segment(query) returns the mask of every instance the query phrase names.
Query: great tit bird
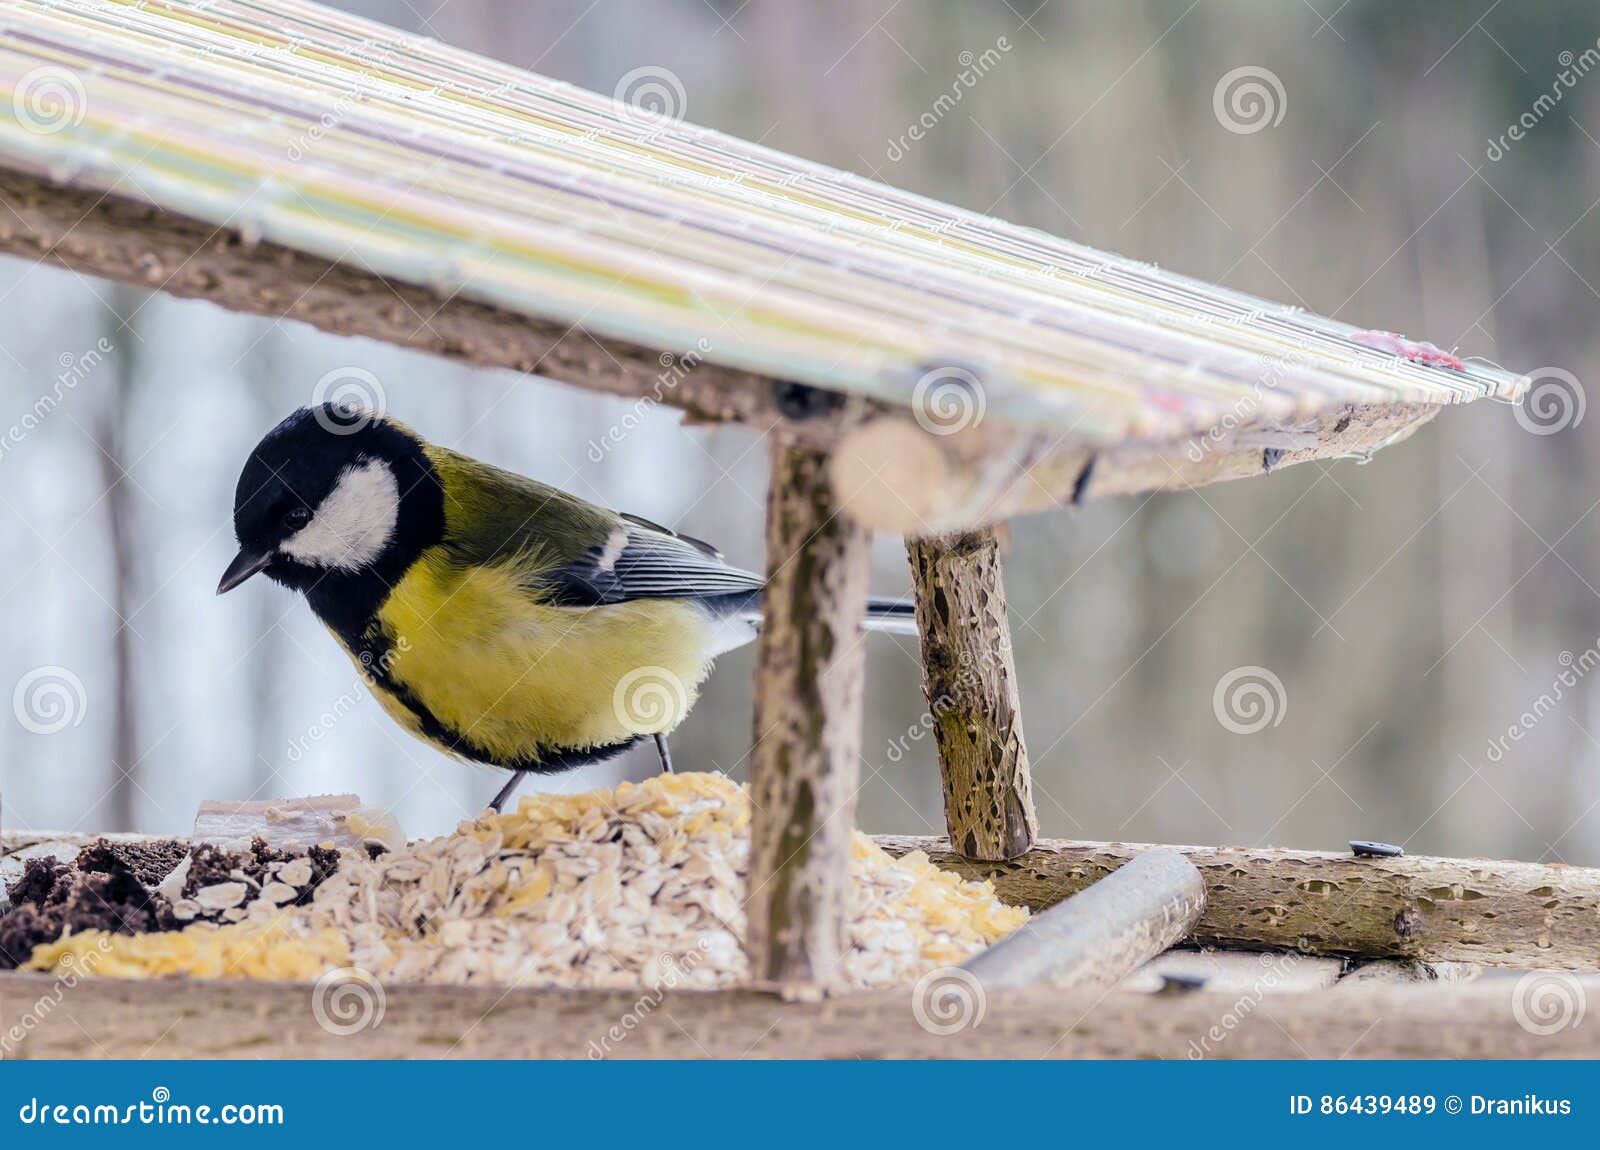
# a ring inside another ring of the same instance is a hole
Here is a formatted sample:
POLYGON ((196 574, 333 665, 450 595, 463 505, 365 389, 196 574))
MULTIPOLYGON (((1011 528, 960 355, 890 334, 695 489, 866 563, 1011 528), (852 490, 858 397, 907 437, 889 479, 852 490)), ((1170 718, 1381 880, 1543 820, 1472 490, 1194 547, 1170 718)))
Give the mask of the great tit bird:
MULTIPOLYGON (((427 442, 395 420, 329 403, 293 412, 261 440, 242 469, 232 517, 240 550, 217 586, 224 594, 258 573, 299 592, 359 667, 384 710, 409 732, 458 758, 514 772, 491 806, 498 811, 526 773, 550 774, 611 758, 651 733, 669 771, 665 736, 685 716, 716 655, 753 640, 759 622, 763 579, 727 564, 716 548, 641 518, 599 507, 555 488, 427 442)), ((910 601, 873 599, 864 623, 870 628, 909 634, 915 631, 910 601)))

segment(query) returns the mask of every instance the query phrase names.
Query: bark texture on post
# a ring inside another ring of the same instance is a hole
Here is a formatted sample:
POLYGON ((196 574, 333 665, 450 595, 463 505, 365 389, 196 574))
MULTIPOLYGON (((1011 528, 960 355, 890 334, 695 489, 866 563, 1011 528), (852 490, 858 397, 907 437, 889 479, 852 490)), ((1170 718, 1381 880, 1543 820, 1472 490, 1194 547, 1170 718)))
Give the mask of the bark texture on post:
POLYGON ((994 861, 1017 857, 1033 847, 1039 832, 1023 735, 997 535, 992 528, 908 542, 924 665, 924 690, 934 722, 950 841, 969 858, 994 861))
POLYGON ((816 996, 829 987, 841 952, 852 847, 854 798, 859 772, 863 654, 859 631, 866 604, 869 534, 837 510, 824 454, 779 443, 774 448, 768 503, 765 616, 759 642, 751 777, 752 815, 747 944, 753 981, 791 998, 816 996))
POLYGON ((1076 894, 1139 855, 1156 850, 1174 850, 1186 856, 1205 876, 1208 902, 1190 940, 1207 947, 1293 950, 1300 953, 1600 972, 1600 868, 1497 860, 1422 857, 1358 858, 1352 855, 1267 848, 1174 846, 1043 839, 1027 856, 1005 862, 979 862, 965 858, 943 841, 925 836, 876 836, 876 841, 893 855, 924 850, 934 864, 968 879, 991 879, 1002 901, 1039 910, 1076 894))

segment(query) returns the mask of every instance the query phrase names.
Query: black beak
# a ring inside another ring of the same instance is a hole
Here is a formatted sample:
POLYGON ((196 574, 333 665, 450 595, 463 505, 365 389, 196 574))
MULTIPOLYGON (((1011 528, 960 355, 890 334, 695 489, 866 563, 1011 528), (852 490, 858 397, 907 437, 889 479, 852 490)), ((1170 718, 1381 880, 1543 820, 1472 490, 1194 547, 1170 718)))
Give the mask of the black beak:
POLYGON ((230 591, 267 567, 273 559, 273 553, 269 551, 263 552, 243 547, 224 572, 218 585, 216 594, 220 595, 230 591))

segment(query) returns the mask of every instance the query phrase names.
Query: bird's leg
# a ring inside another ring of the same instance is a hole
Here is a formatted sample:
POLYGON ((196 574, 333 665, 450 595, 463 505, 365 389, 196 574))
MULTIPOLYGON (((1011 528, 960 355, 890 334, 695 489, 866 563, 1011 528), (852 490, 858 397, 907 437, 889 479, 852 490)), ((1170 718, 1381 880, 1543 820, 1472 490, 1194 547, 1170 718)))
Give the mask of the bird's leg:
POLYGON ((653 735, 660 760, 663 773, 675 773, 670 752, 665 735, 658 732, 653 735))
POLYGON ((493 799, 488 806, 498 814, 522 782, 525 772, 521 771, 513 771, 510 778, 493 799))

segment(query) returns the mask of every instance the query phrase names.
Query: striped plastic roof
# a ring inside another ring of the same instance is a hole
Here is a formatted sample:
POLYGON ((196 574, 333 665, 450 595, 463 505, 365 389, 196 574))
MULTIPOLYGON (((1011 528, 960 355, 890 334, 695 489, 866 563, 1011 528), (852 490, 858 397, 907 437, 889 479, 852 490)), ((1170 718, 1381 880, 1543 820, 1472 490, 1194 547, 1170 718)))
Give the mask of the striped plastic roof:
POLYGON ((976 214, 670 118, 681 92, 670 72, 647 69, 623 79, 648 95, 635 103, 599 95, 302 0, 9 0, 0 10, 0 111, 0 164, 119 194, 379 274, 667 351, 685 352, 764 374, 909 404, 929 366, 957 362, 977 373, 988 415, 1073 433, 1096 443, 1177 438, 1231 419, 1287 423, 1345 403, 1449 403, 1520 395, 1525 378, 1472 360, 1455 368, 1420 362, 1413 350, 1356 343, 1348 325, 976 214))

